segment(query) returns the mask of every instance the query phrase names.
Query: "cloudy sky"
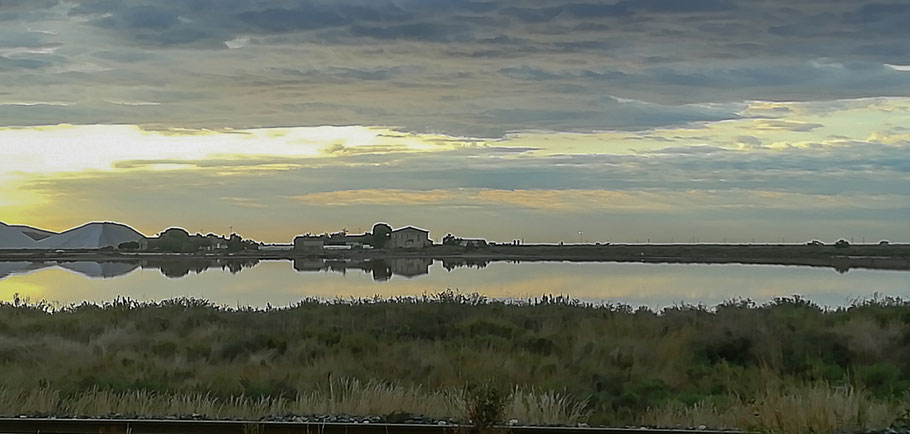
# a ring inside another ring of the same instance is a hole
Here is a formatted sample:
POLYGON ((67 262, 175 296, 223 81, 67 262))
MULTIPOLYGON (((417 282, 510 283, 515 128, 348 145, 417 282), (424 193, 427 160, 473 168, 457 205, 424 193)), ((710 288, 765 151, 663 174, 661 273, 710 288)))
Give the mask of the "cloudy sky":
POLYGON ((237 232, 260 240, 288 242, 296 233, 367 229, 376 221, 425 227, 437 239, 447 232, 503 240, 523 238, 528 242, 590 241, 789 241, 853 239, 910 241, 910 25, 910 3, 900 0, 283 0, 0 0, 0 221, 63 230, 90 220, 118 220, 151 235, 173 225, 204 232, 237 232))

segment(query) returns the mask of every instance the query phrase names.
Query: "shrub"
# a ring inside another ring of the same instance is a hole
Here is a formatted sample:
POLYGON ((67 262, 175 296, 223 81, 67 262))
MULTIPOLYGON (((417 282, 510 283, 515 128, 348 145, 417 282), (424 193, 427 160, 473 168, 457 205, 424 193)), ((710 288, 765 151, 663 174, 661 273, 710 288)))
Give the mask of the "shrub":
POLYGON ((468 395, 467 400, 468 405, 467 416, 473 427, 475 432, 488 432, 496 425, 504 422, 505 411, 508 397, 497 388, 490 383, 478 385, 474 385, 467 388, 468 395))

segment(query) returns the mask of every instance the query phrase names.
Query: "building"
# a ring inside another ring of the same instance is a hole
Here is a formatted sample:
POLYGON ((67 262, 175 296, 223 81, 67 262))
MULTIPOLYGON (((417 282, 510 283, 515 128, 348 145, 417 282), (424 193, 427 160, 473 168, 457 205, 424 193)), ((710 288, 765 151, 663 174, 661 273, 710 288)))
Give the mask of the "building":
POLYGON ((321 249, 324 247, 327 236, 319 236, 305 235, 303 236, 297 236, 294 240, 294 250, 313 249, 321 249))
POLYGON ((485 239, 459 239, 457 242, 458 245, 462 247, 479 248, 487 247, 488 243, 485 239))
POLYGON ((490 244, 484 239, 470 239, 457 237, 451 233, 442 238, 442 244, 446 246, 457 246, 469 248, 483 248, 488 246, 490 244))
POLYGON ((295 237, 293 248, 295 250, 306 250, 313 249, 317 250, 326 249, 361 249, 371 245, 372 241, 372 235, 368 233, 357 235, 349 235, 342 232, 326 235, 303 235, 295 237))
POLYGON ((290 251, 295 247, 291 244, 283 244, 277 243, 279 244, 262 244, 259 250, 264 251, 290 251))
POLYGON ((429 231, 409 226, 401 228, 397 229, 391 232, 391 236, 387 246, 391 248, 422 248, 430 246, 433 244, 429 239, 429 231))
POLYGON ((372 235, 369 233, 358 235, 345 235, 343 238, 344 244, 350 246, 354 249, 363 248, 366 246, 372 246, 372 235))

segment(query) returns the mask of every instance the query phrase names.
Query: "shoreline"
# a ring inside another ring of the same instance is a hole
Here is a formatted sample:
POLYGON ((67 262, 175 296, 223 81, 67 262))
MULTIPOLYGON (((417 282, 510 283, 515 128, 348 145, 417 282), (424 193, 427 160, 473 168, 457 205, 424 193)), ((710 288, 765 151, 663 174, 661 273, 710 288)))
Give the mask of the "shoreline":
POLYGON ((338 261, 360 261, 386 259, 409 259, 418 258, 469 264, 496 262, 599 262, 671 264, 727 264, 825 267, 844 272, 853 268, 884 270, 910 271, 910 245, 854 245, 847 247, 795 245, 659 244, 638 245, 634 244, 611 245, 514 245, 473 248, 440 246, 411 250, 369 250, 365 249, 339 250, 306 249, 302 250, 265 250, 261 251, 173 253, 78 250, 62 252, 23 250, 0 251, 0 262, 129 262, 147 260, 170 262, 209 260, 219 261, 288 260, 314 258, 338 261))

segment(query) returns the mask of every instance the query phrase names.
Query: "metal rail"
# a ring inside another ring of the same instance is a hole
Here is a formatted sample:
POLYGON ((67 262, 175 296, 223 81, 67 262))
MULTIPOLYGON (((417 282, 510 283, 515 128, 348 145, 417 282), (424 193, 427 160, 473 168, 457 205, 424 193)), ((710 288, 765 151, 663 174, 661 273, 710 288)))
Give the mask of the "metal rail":
MULTIPOLYGON (((471 426, 439 425, 343 423, 230 421, 186 420, 83 419, 0 418, 0 434, 217 434, 390 434, 394 433, 415 434, 464 434, 473 432, 471 426)), ((743 434, 742 430, 694 430, 670 429, 556 427, 540 427, 514 426, 497 428, 494 432, 514 434, 718 434, 743 434)))

